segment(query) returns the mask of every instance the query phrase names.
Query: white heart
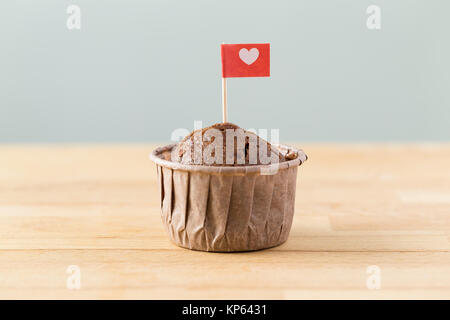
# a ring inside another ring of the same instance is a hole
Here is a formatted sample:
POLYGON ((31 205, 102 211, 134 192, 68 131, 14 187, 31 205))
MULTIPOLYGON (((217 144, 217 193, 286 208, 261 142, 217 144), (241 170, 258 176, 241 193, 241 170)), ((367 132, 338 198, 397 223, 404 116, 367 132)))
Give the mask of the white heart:
POLYGON ((250 65, 256 61, 259 56, 259 51, 257 48, 253 48, 249 50, 242 48, 239 52, 239 56, 242 61, 247 64, 250 65))

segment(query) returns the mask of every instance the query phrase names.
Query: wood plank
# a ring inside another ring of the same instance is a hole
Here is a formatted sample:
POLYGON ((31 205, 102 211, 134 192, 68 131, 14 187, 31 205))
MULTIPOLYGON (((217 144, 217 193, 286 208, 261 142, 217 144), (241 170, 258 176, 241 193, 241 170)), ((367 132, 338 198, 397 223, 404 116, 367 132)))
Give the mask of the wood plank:
POLYGON ((366 144, 349 145, 311 144, 302 146, 310 158, 299 170, 294 221, 289 240, 278 248, 250 253, 226 254, 196 252, 179 248, 170 243, 161 222, 155 167, 147 158, 154 145, 0 145, 0 298, 137 298, 295 299, 300 298, 450 298, 450 169, 450 144, 366 144), (81 268, 83 287, 79 290, 66 289, 67 267, 73 263, 81 268), (381 290, 369 290, 366 285, 368 265, 378 265, 381 271, 381 290))
POLYGON ((367 268, 370 264, 379 266, 381 271, 381 287, 378 291, 391 295, 393 291, 401 297, 410 295, 409 290, 440 291, 442 297, 450 298, 450 279, 447 274, 450 267, 450 253, 428 253, 306 252, 283 252, 272 250, 251 253, 227 254, 196 252, 181 249, 177 250, 150 249, 128 250, 115 249, 107 250, 67 250, 5 250, 0 253, 0 271, 2 278, 0 298, 10 297, 10 290, 21 291, 28 297, 38 297, 41 293, 48 297, 75 297, 91 296, 92 292, 119 298, 158 298, 164 291, 168 295, 172 294, 174 298, 181 298, 185 295, 178 296, 179 290, 192 293, 199 298, 223 297, 227 292, 237 298, 247 296, 252 293, 255 298, 294 298, 310 292, 313 297, 316 291, 330 290, 330 294, 340 290, 349 294, 372 294, 366 285, 367 277, 367 268), (81 272, 82 288, 76 293, 66 288, 66 270, 69 265, 79 265, 81 272))

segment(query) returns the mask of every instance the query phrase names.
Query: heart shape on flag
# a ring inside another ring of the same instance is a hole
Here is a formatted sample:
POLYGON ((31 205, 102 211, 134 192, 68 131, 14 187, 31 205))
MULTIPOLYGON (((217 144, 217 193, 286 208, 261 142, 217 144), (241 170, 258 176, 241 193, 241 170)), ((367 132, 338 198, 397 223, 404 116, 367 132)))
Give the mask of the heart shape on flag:
POLYGON ((259 55, 259 51, 257 48, 253 48, 249 50, 245 49, 247 48, 242 48, 239 52, 239 56, 242 61, 248 65, 250 65, 256 61, 258 59, 259 55))

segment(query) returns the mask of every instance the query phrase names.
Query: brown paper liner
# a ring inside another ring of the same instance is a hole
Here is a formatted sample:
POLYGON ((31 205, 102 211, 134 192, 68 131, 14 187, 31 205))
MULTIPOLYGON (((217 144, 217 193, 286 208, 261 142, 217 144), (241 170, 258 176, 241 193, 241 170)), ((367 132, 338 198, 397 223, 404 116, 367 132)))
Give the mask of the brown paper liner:
POLYGON ((285 146, 279 146, 280 150, 294 150, 299 154, 296 159, 276 164, 278 170, 273 174, 267 174, 267 168, 275 165, 227 167, 182 164, 165 160, 164 154, 171 151, 175 144, 153 150, 149 158, 156 163, 160 193, 162 221, 172 241, 179 246, 195 250, 223 252, 250 251, 272 247, 282 244, 287 240, 292 223, 295 200, 297 169, 307 158, 303 151, 285 146))

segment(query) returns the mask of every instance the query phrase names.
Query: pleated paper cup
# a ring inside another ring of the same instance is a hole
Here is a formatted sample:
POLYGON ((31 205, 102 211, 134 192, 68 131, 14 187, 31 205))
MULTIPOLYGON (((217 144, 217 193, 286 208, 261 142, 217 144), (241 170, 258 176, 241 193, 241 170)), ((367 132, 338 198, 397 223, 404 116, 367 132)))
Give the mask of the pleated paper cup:
POLYGON ((296 159, 269 165, 237 166, 232 167, 220 166, 190 165, 169 161, 171 152, 176 145, 170 145, 153 150, 149 158, 156 163, 160 198, 162 221, 171 239, 176 245, 194 250, 224 252, 249 251, 273 247, 284 243, 287 239, 291 228, 294 211, 297 173, 298 167, 308 158, 304 152, 288 146, 277 146, 281 152, 294 151, 298 155, 296 159))

